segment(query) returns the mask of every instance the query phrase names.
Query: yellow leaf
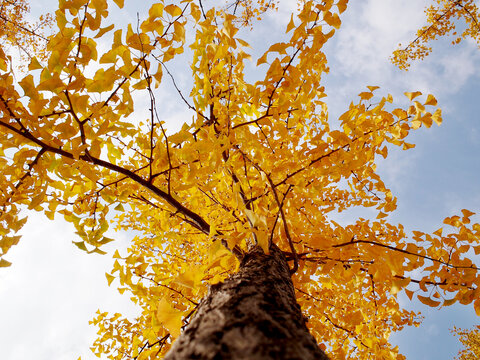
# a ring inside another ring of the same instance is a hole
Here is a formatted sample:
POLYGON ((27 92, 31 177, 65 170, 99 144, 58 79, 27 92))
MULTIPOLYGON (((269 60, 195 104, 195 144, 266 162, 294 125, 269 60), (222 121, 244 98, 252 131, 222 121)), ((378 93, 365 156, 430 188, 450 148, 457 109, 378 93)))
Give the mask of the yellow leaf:
POLYGON ((59 29, 62 30, 64 29, 66 24, 67 24, 67 20, 65 14, 65 12, 60 9, 55 12, 55 14, 56 22, 59 29))
POLYGON ((195 22, 197 22, 200 20, 201 16, 201 12, 198 5, 192 2, 190 5, 192 17, 194 18, 195 22))
POLYGON ((432 95, 430 93, 427 97, 427 99, 425 103, 423 104, 426 105, 430 105, 434 106, 437 105, 437 101, 435 97, 432 95))
POLYGON ((43 193, 41 193, 32 198, 32 199, 28 207, 28 209, 34 209, 38 207, 43 201, 45 197, 45 194, 43 193))
POLYGON ((174 36, 175 40, 176 40, 183 43, 184 41, 185 43, 185 29, 183 25, 178 22, 175 22, 174 25, 174 36))
POLYGON ((462 209, 461 211, 463 215, 463 216, 468 218, 476 214, 476 213, 470 211, 466 209, 462 209))
POLYGON ((425 113, 425 108, 420 102, 416 101, 414 101, 414 104, 417 115, 419 113, 425 113))
POLYGON ((349 321, 352 325, 356 325, 361 324, 364 320, 364 318, 361 311, 359 310, 355 311, 354 311, 349 314, 349 321))
POLYGON ((392 111, 392 115, 393 115, 400 119, 405 119, 407 116, 407 112, 406 112, 402 109, 397 108, 392 111))
POLYGON ((272 45, 271 45, 269 49, 268 48, 268 52, 277 52, 281 54, 286 54, 286 52, 285 50, 288 45, 284 43, 276 43, 272 45))
POLYGON ((50 73, 48 73, 45 68, 42 72, 43 78, 43 80, 41 75, 41 82, 38 87, 37 85, 37 90, 44 90, 52 92, 58 92, 60 89, 66 87, 58 76, 52 77, 50 73))
POLYGON ((287 33, 295 27, 295 25, 293 19, 293 14, 291 14, 291 18, 289 23, 288 24, 286 29, 286 33, 287 33))
POLYGON ((246 47, 250 47, 250 44, 247 42, 241 39, 237 38, 236 41, 238 41, 242 46, 246 47))
POLYGON ((152 5, 149 10, 149 17, 153 18, 157 18, 162 17, 164 8, 164 4, 160 2, 152 5))
POLYGON ((344 12, 347 8, 348 0, 339 0, 337 4, 338 9, 340 14, 344 12))
POLYGON ((123 8, 124 6, 124 0, 114 0, 115 4, 120 8, 123 8))
POLYGON ((420 121, 428 128, 430 128, 432 124, 432 119, 430 115, 431 114, 428 114, 420 118, 420 121))
POLYGON ((175 5, 171 4, 168 4, 164 9, 164 11, 171 15, 173 17, 178 17, 182 12, 181 8, 175 5))
POLYGON ((78 247, 80 249, 84 251, 88 252, 88 249, 87 249, 84 241, 80 241, 78 242, 72 241, 74 245, 78 247))
POLYGON ((414 91, 416 92, 406 92, 404 93, 407 98, 411 101, 416 97, 420 96, 421 94, 422 96, 422 93, 418 91, 414 91))
POLYGON ((441 125, 442 121, 442 116, 441 109, 437 109, 432 116, 432 120, 438 125, 441 125))
POLYGON ((457 302, 457 299, 455 298, 451 299, 445 299, 442 304, 442 306, 450 306, 457 302))
POLYGON ((176 144, 180 144, 184 142, 192 137, 190 133, 182 130, 168 137, 168 139, 169 141, 176 144))
POLYGON ((4 58, 0 58, 0 69, 1 71, 5 71, 6 72, 8 68, 8 64, 5 60, 4 58))
POLYGON ((269 254, 269 248, 268 244, 269 240, 269 235, 263 230, 259 230, 255 229, 255 232, 258 244, 261 247, 265 254, 269 254))
POLYGON ((173 308, 171 304, 164 298, 162 298, 159 303, 157 308, 156 317, 159 322, 169 331, 173 338, 178 338, 182 324, 182 317, 183 313, 173 308))
POLYGON ((458 216, 451 216, 453 217, 448 217, 444 219, 443 223, 448 225, 456 227, 460 227, 462 224, 460 221, 460 217, 458 216))
POLYGON ((370 99, 375 95, 371 92, 362 92, 357 95, 363 100, 368 100, 370 99))
POLYGON ((323 20, 329 25, 337 29, 339 29, 341 24, 341 21, 337 13, 332 13, 328 11, 324 13, 324 15, 323 20))
POLYGON ((28 67, 29 71, 38 70, 36 69, 41 69, 43 68, 41 64, 39 63, 38 59, 34 56, 32 58, 28 67))
POLYGON ((426 297, 421 295, 417 295, 417 298, 424 304, 431 307, 437 307, 440 303, 440 301, 436 301, 430 298, 431 297, 426 297))
POLYGON ((26 223, 28 218, 27 217, 23 217, 25 218, 20 219, 9 225, 9 228, 15 232, 19 231, 25 224, 26 223))
POLYGON ((406 289, 405 288, 405 292, 409 299, 412 300, 412 299, 414 292, 410 290, 406 289))
POLYGON ((117 57, 120 53, 120 47, 117 47, 113 48, 109 51, 103 54, 99 60, 100 64, 111 63, 115 63, 117 59, 117 57))
POLYGON ((10 248, 15 245, 17 245, 21 237, 22 236, 18 235, 16 236, 5 236, 1 239, 0 240, 0 250, 1 248, 3 254, 7 253, 10 248))
POLYGON ((114 24, 112 24, 104 28, 101 28, 95 36, 94 38, 99 38, 105 34, 106 33, 110 31, 114 28, 114 24))
POLYGON ((4 259, 0 259, 0 267, 9 267, 11 264, 11 262, 8 262, 8 261, 4 259))
POLYGON ((19 84, 22 88, 24 90, 25 96, 26 96, 32 99, 37 99, 38 97, 38 92, 33 81, 33 77, 32 75, 28 75, 20 81, 19 84))
POLYGON ((118 205, 113 209, 120 212, 121 212, 125 211, 124 210, 123 204, 122 203, 118 203, 118 205))
POLYGON ((376 218, 376 219, 380 219, 384 218, 388 216, 389 215, 385 213, 380 211, 376 218))
POLYGON ((266 220, 264 216, 260 216, 251 210, 245 209, 244 211, 252 226, 253 227, 258 227, 262 225, 266 225, 266 220))
POLYGON ((202 277, 202 273, 200 272, 198 268, 192 267, 185 272, 181 274, 176 278, 174 282, 191 289, 195 289, 202 277))
POLYGON ((395 278, 392 282, 391 290, 390 291, 393 295, 397 293, 407 286, 410 283, 411 279, 409 278, 401 279, 395 278))
POLYGON ((385 160, 387 158, 388 154, 388 150, 387 146, 384 146, 380 151, 379 149, 379 152, 382 156, 385 160))
POLYGON ((110 274, 106 273, 105 274, 105 275, 107 279, 109 287, 115 278, 115 277, 110 274))
POLYGON ((411 125, 412 129, 416 130, 417 129, 421 127, 422 123, 420 120, 412 120, 411 125))
POLYGON ((367 338, 362 339, 362 341, 368 348, 372 348, 374 346, 375 338, 369 337, 367 338))
POLYGON ((268 52, 265 52, 263 56, 259 58, 257 62, 257 66, 267 62, 267 58, 268 52))

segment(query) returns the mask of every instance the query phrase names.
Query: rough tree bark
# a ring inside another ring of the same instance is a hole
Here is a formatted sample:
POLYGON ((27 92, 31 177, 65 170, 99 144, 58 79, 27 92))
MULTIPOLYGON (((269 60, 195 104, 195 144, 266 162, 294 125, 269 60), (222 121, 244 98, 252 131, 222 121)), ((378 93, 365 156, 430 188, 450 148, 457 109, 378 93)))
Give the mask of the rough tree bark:
POLYGON ((307 360, 314 359, 329 360, 307 329, 299 306, 296 300, 287 262, 282 252, 275 245, 268 256, 258 248, 249 253, 242 261, 239 271, 224 282, 212 286, 208 294, 200 303, 196 313, 187 327, 171 348, 165 359, 170 360, 201 359, 201 360, 240 359, 256 360, 281 359, 296 359, 307 360))

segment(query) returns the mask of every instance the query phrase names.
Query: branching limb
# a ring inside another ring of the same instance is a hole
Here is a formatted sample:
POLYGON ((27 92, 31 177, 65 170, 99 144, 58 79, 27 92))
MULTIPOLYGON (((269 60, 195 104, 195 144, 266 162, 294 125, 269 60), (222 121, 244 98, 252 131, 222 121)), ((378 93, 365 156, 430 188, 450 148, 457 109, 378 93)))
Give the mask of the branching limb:
POLYGON ((264 173, 268 181, 278 207, 279 207, 280 216, 281 216, 286 237, 293 255, 294 264, 292 269, 290 269, 290 273, 293 274, 298 270, 298 265, 299 261, 298 257, 293 241, 291 237, 286 218, 285 214, 283 210, 283 198, 281 203, 280 201, 275 186, 269 174, 261 168, 258 164, 254 162, 245 154, 240 150, 239 150, 242 154, 259 172, 264 173))
POLYGON ((353 240, 351 241, 331 246, 334 248, 338 248, 351 245, 360 244, 367 244, 382 247, 392 251, 399 252, 409 255, 439 263, 450 268, 461 269, 473 269, 477 271, 480 270, 479 268, 473 265, 469 266, 456 266, 444 261, 420 254, 411 252, 406 250, 397 248, 393 246, 383 244, 378 242, 367 240, 353 240))
MULTIPOLYGON (((137 174, 133 171, 93 156, 87 153, 81 155, 77 158, 71 153, 61 148, 49 144, 36 137, 32 133, 17 128, 10 123, 0 121, 0 126, 11 132, 20 136, 26 140, 44 149, 44 151, 53 153, 72 160, 81 160, 126 176, 132 180, 150 191, 157 196, 162 199, 175 209, 184 215, 188 219, 190 224, 208 236, 210 232, 210 225, 199 215, 186 207, 177 200, 170 194, 159 188, 137 174)), ((18 120, 19 119, 8 105, 6 109, 11 118, 18 120)))

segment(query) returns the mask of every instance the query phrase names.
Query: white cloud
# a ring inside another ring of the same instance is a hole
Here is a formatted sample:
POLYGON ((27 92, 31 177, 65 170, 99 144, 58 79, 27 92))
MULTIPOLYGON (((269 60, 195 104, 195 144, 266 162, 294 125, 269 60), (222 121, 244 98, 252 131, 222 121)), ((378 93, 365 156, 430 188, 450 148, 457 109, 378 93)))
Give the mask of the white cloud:
POLYGON ((397 191, 403 189, 412 185, 411 182, 405 181, 407 177, 411 179, 411 174, 415 169, 415 165, 420 155, 414 151, 405 152, 399 148, 390 148, 389 150, 389 154, 387 160, 378 162, 378 170, 382 175, 383 179, 388 186, 396 189, 397 191))
POLYGON ((389 57, 400 41, 404 42, 410 38, 421 24, 422 20, 424 1, 406 5, 396 0, 371 0, 366 2, 351 4, 342 19, 343 24, 337 35, 335 51, 333 51, 335 60, 340 63, 342 71, 352 74, 362 73, 371 78, 376 78, 390 71, 387 69, 392 67, 388 60, 389 57))
POLYGON ((477 48, 471 45, 464 47, 457 47, 455 52, 455 56, 442 57, 439 62, 443 69, 443 75, 445 80, 442 84, 442 90, 447 93, 455 93, 468 81, 473 80, 472 78, 479 77, 478 69, 480 64, 480 54, 478 48, 477 48))
MULTIPOLYGON (((433 43, 434 50, 431 56, 420 62, 414 62, 408 72, 401 71, 391 64, 389 58, 400 42, 405 45, 414 39, 416 32, 425 22, 423 10, 428 1, 409 2, 394 0, 370 0, 363 2, 353 2, 342 17, 343 25, 331 43, 327 44, 327 53, 332 73, 329 77, 335 77, 336 89, 330 88, 329 94, 348 99, 363 89, 365 85, 378 85, 385 88, 388 83, 388 91, 397 97, 396 101, 403 98, 398 96, 405 91, 419 90, 426 93, 432 93, 441 98, 453 95, 469 81, 478 76, 477 70, 480 66, 480 53, 474 42, 466 41, 452 48, 447 38, 433 43)), ((334 99, 332 105, 338 107, 338 100, 334 99)))
POLYGON ((110 271, 113 263, 111 254, 115 248, 124 249, 127 242, 123 235, 110 234, 118 239, 109 249, 110 254, 103 256, 86 254, 75 247, 72 243, 75 238, 73 226, 58 219, 53 222, 36 213, 32 213, 22 232, 24 236, 16 247, 12 248, 7 257, 13 263, 10 268, 0 269, 0 317, 2 324, 0 331, 2 342, 0 349, 0 358, 11 360, 22 360, 30 358, 41 360, 45 359, 72 360, 81 355, 84 360, 94 358, 89 349, 95 337, 96 329, 88 324, 97 309, 121 312, 128 316, 137 313, 127 296, 121 296, 116 290, 114 284, 109 289, 104 273, 110 271))
POLYGON ((278 10, 274 12, 267 12, 267 19, 272 20, 275 25, 278 29, 285 29, 291 17, 291 13, 297 13, 299 8, 297 0, 285 0, 279 3, 278 10))

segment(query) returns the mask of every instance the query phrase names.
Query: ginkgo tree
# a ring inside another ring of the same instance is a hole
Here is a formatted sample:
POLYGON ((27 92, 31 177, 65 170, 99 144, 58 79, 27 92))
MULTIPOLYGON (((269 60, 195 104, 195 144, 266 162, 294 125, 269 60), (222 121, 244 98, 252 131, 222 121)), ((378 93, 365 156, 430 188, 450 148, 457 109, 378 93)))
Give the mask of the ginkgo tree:
POLYGON ((60 215, 76 227, 75 245, 86 252, 103 253, 102 246, 113 240, 104 235, 109 227, 135 235, 127 254, 114 253, 116 261, 106 280, 131 296, 142 312, 134 319, 99 311, 92 323, 98 327, 98 337, 91 351, 111 359, 197 358, 300 359, 343 358, 402 359, 398 349, 389 343, 390 333, 419 322, 418 315, 399 306, 399 293, 433 307, 471 303, 480 314, 479 272, 470 255, 480 252, 480 225, 469 222, 473 212, 466 210, 443 221, 443 226, 432 234, 416 231, 407 235, 402 225, 387 221, 398 201, 376 171, 378 160, 388 158, 388 149, 395 146, 405 150, 415 147, 406 140, 411 131, 443 121, 434 96, 415 91, 406 93, 408 106, 396 107, 391 95, 380 96, 377 86, 367 86, 338 119, 329 120, 322 78, 329 70, 323 48, 341 24, 340 16, 347 8, 347 0, 305 1, 291 17, 283 39, 256 50, 262 53, 254 60, 246 39, 266 13, 282 5, 271 1, 240 1, 224 4, 195 0, 155 2, 135 24, 115 25, 109 17, 109 6, 123 7, 123 0, 61 0, 55 15, 57 30, 49 37, 46 61, 34 57, 29 63, 29 73, 19 79, 11 72, 10 59, 0 48, 0 241, 1 255, 0 266, 9 266, 7 251, 19 241, 18 231, 27 220, 21 211, 28 209, 43 212, 50 220, 60 215), (164 111, 157 100, 164 88, 192 113, 177 132, 167 131, 164 111), (184 56, 188 56, 193 86, 187 92, 180 88, 169 69, 184 56), (337 214, 352 208, 365 208, 366 215, 345 226, 335 221, 337 214), (257 65, 256 73, 248 75, 245 66, 252 59, 257 65))
POLYGON ((463 329, 455 328, 453 330, 454 335, 458 337, 460 342, 464 345, 464 349, 461 350, 455 360, 474 360, 480 358, 480 326, 476 325, 474 328, 467 330, 463 329))
POLYGON ((432 48, 430 44, 435 40, 444 37, 453 36, 452 44, 458 44, 466 40, 473 41, 480 49, 480 11, 478 1, 472 0, 435 0, 425 10, 427 20, 427 24, 418 30, 416 38, 403 48, 399 43, 399 49, 395 50, 391 59, 393 63, 403 70, 407 70, 413 61, 423 59, 432 52, 432 48))
POLYGON ((0 0, 0 45, 5 49, 9 50, 13 49, 18 50, 20 57, 24 59, 30 58, 35 55, 43 59, 45 58, 46 53, 44 52, 47 40, 45 32, 53 22, 53 17, 49 14, 41 15, 37 22, 32 22, 27 19, 30 9, 29 4, 27 0, 0 0))

